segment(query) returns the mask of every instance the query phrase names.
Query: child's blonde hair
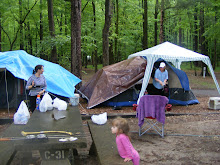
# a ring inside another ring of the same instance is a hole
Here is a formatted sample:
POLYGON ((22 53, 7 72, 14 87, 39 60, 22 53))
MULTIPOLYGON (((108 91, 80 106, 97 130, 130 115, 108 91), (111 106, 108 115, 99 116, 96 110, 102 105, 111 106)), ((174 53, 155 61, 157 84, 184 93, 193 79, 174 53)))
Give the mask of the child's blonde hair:
POLYGON ((115 118, 112 122, 112 125, 118 128, 118 134, 122 134, 123 133, 128 136, 130 135, 128 135, 129 131, 129 126, 127 120, 123 118, 119 117, 115 118))

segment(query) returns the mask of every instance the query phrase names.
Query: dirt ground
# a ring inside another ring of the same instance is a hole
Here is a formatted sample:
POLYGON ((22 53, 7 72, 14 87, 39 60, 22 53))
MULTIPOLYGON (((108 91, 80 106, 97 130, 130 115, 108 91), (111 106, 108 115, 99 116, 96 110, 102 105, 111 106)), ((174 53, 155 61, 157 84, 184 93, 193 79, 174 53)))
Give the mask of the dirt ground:
MULTIPOLYGON (((134 117, 127 118, 130 126, 130 134, 132 143, 135 149, 139 152, 141 160, 140 165, 145 165, 149 164, 156 165, 168 165, 173 164, 177 165, 182 164, 191 165, 220 164, 220 110, 212 110, 208 109, 209 94, 208 96, 206 92, 204 95, 196 96, 200 103, 200 104, 185 106, 173 106, 171 111, 167 112, 165 127, 165 137, 161 138, 159 135, 151 134, 145 134, 141 136, 138 135, 138 119, 134 117)), ((122 114, 131 114, 135 115, 135 113, 131 107, 124 107, 120 110, 114 110, 110 107, 96 107, 93 109, 86 109, 87 103, 84 99, 80 99, 79 109, 82 115, 86 115, 99 114, 105 112, 109 114, 119 114, 115 116, 122 114)), ((95 158, 88 155, 88 151, 92 141, 86 124, 86 120, 83 120, 84 128, 88 141, 88 146, 87 150, 81 151, 79 152, 80 156, 76 158, 79 165, 84 164, 95 165, 97 163, 95 158)), ((193 72, 188 74, 190 80, 196 78, 198 82, 203 80, 213 85, 213 80, 209 78, 204 79, 200 77, 194 77, 193 72)), ((94 74, 93 71, 87 70, 83 78, 83 83, 87 81, 94 74)), ((197 84, 191 84, 192 89, 211 89, 208 87, 202 87, 197 84)), ((0 125, 0 134, 8 127, 9 125, 0 125)), ((0 114, 2 118, 7 118, 8 114, 7 111, 0 114)), ((220 82, 220 74, 216 75, 218 82, 220 82)), ((9 117, 13 117, 12 113, 9 117)), ((107 119, 111 121, 113 119, 107 119)))
MULTIPOLYGON (((172 116, 166 116, 165 131, 165 137, 163 138, 151 131, 152 134, 145 134, 141 136, 138 135, 138 118, 127 118, 130 126, 130 135, 135 149, 139 152, 141 160, 141 165, 150 164, 156 165, 161 164, 165 165, 172 164, 220 164, 220 111, 216 110, 212 110, 208 109, 208 105, 209 97, 198 97, 200 104, 187 106, 173 106, 171 111, 165 113, 172 116), (176 114, 181 114, 179 116, 176 114)), ((131 107, 123 107, 122 110, 113 110, 108 107, 101 107, 90 110, 83 109, 82 107, 87 105, 83 103, 81 108, 82 113, 93 114, 106 112, 110 113, 127 114, 135 113, 131 107)), ((109 119, 110 121, 113 119, 109 119)))
MULTIPOLYGON (((220 130, 219 132, 220 124, 220 114, 204 114, 202 115, 173 116, 166 117, 165 132, 165 137, 163 138, 157 135, 151 135, 145 134, 140 137, 138 136, 137 132, 132 132, 131 136, 132 138, 133 144, 139 153, 141 158, 141 164, 177 164, 220 164, 220 130)), ((131 131, 138 131, 137 123, 137 119, 132 119, 128 122, 133 123, 131 127, 131 131)))
MULTIPOLYGON (((200 103, 200 104, 185 106, 173 106, 171 111, 165 113, 174 116, 167 116, 165 126, 165 137, 163 138, 150 132, 151 134, 145 134, 141 136, 138 135, 138 118, 129 118, 127 119, 130 125, 130 135, 135 149, 139 152, 141 160, 140 164, 145 165, 150 164, 154 165, 187 164, 197 164, 201 165, 206 164, 220 164, 220 110, 212 110, 208 109, 209 96, 213 94, 209 92, 205 92, 196 97, 200 103), (183 114, 178 116, 177 114, 183 114)), ((86 109, 86 104, 85 100, 81 100, 80 110, 82 114, 99 114, 105 112, 111 113, 126 114, 136 113, 132 109, 132 107, 124 107, 120 110, 114 110, 110 107, 99 107, 90 110, 86 109)), ((216 90, 214 82, 211 77, 204 78, 200 76, 195 76, 193 72, 187 72, 192 90, 193 89, 214 89, 216 90), (202 84, 198 82, 205 82, 202 84)), ((91 74, 84 75, 84 80, 90 79, 91 74)), ((216 73, 217 82, 220 82, 220 74, 216 73)))

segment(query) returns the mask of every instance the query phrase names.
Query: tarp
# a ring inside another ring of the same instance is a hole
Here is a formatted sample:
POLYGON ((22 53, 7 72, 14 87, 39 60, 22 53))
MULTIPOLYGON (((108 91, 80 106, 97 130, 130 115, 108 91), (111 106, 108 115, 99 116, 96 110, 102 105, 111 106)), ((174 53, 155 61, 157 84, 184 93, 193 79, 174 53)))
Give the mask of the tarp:
POLYGON ((11 72, 15 77, 26 80, 27 81, 32 74, 33 70, 34 69, 36 65, 43 65, 44 67, 44 71, 43 75, 45 76, 47 84, 47 91, 61 96, 68 97, 74 97, 75 85, 82 81, 81 80, 65 69, 59 65, 36 57, 29 54, 22 50, 18 50, 16 51, 0 52, 0 68, 4 68, 11 72))
POLYGON ((131 87, 142 78, 143 78, 145 70, 147 63, 147 61, 141 57, 135 57, 137 58, 133 58, 126 60, 122 61, 118 63, 114 64, 104 67, 96 73, 90 81, 89 81, 79 89, 80 93, 84 95, 82 96, 86 98, 89 100, 88 104, 88 108, 91 108, 112 98, 116 96, 125 91, 131 87))
POLYGON ((129 55, 128 59, 133 58, 131 57, 143 56, 147 58, 148 64, 146 68, 142 87, 139 97, 138 101, 139 103, 140 98, 143 96, 148 84, 153 67, 154 63, 160 58, 168 62, 171 62, 176 68, 180 69, 180 66, 182 62, 191 61, 201 61, 205 63, 209 68, 211 74, 217 89, 220 95, 220 90, 219 85, 216 79, 209 57, 195 52, 185 48, 176 45, 169 42, 165 42, 163 43, 148 49, 129 55))

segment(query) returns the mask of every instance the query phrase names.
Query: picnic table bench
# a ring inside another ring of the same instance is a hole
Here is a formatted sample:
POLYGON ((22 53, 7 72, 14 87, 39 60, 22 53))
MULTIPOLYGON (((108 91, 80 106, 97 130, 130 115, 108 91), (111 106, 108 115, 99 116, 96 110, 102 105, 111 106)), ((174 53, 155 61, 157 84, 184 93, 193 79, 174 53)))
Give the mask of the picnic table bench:
POLYGON ((13 156, 14 158, 16 151, 15 153, 14 145, 12 141, 2 141, 0 144, 0 164, 3 165, 10 164, 13 159, 13 156))
POLYGON ((90 150, 90 154, 94 154, 95 153, 97 155, 98 159, 100 165, 131 165, 134 164, 130 161, 128 162, 124 162, 124 159, 120 157, 117 148, 116 143, 116 139, 115 135, 111 133, 110 124, 108 121, 105 125, 99 125, 95 124, 91 121, 88 121, 89 130, 90 130, 93 141, 93 143, 90 150))
MULTIPOLYGON (((83 131, 83 128, 81 116, 79 110, 77 106, 68 106, 67 111, 61 111, 55 110, 44 112, 40 112, 36 110, 34 112, 26 125, 17 125, 13 124, 6 129, 1 138, 12 138, 14 137, 19 138, 23 137, 20 131, 31 132, 54 131, 62 131, 71 132, 73 137, 77 137, 78 139, 74 141, 59 142, 59 139, 66 134, 48 133, 47 135, 48 139, 29 139, 5 141, 0 141, 0 152, 1 156, 0 163, 2 165, 6 164, 10 161, 12 156, 18 151, 28 151, 39 150, 41 154, 42 164, 62 164, 62 165, 66 164, 70 164, 69 160, 67 159, 70 153, 77 152, 77 149, 82 148, 87 148, 87 142, 86 137, 83 131), (59 120, 54 119, 54 116, 62 116, 59 120)), ((67 137, 71 137, 68 134, 67 137)))

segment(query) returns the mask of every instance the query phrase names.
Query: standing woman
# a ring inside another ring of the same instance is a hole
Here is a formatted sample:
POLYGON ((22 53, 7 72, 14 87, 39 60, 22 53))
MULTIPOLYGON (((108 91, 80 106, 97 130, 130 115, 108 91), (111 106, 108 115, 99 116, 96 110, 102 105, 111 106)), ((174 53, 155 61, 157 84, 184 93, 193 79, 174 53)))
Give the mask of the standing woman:
POLYGON ((33 75, 29 78, 26 85, 26 89, 31 91, 29 92, 30 104, 30 109, 32 113, 33 113, 36 107, 36 101, 37 95, 40 95, 42 99, 42 97, 47 87, 46 80, 44 76, 43 77, 44 67, 43 65, 37 65, 33 71, 33 75))
POLYGON ((156 71, 154 76, 153 83, 154 88, 153 95, 164 95, 164 90, 163 92, 164 87, 167 83, 168 79, 168 71, 166 69, 166 64, 163 62, 161 62, 159 67, 156 71))

